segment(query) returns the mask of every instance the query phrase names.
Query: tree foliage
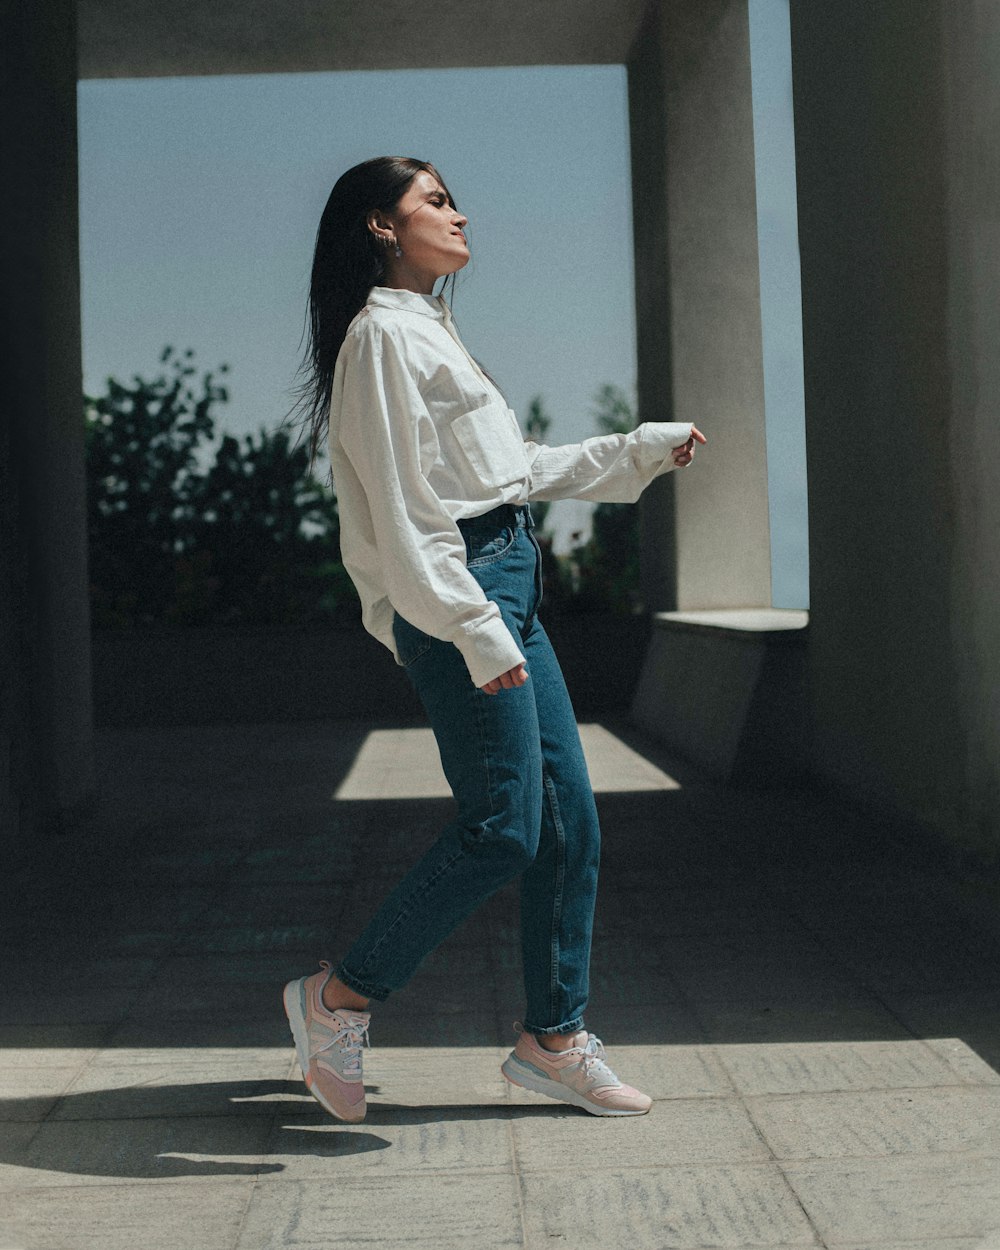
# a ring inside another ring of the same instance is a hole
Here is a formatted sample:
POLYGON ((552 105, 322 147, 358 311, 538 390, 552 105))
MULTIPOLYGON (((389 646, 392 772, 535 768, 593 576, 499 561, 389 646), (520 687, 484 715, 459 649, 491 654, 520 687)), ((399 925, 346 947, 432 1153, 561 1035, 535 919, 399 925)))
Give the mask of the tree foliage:
POLYGON ((627 433, 635 427, 635 412, 625 391, 612 384, 604 384, 597 390, 592 411, 599 432, 603 434, 627 433))
POLYGON ((201 469, 198 452, 205 452, 215 436, 214 408, 228 401, 228 393, 209 371, 196 382, 191 350, 180 357, 168 346, 159 358, 164 371, 151 380, 135 375, 128 385, 109 377, 104 395, 84 397, 92 612, 95 625, 115 627, 151 624, 304 623, 356 612, 356 596, 340 561, 338 516, 332 493, 308 475, 308 449, 292 447, 286 430, 246 437, 243 443, 225 434, 209 468, 201 469))

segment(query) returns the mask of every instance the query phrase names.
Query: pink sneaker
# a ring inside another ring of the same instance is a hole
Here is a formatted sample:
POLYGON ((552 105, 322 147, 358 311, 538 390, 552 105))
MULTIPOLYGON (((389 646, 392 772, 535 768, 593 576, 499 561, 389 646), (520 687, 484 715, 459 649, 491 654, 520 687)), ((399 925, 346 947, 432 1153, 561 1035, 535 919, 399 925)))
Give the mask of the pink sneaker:
POLYGON ((331 1012, 322 1003, 322 990, 332 973, 330 962, 320 960, 323 971, 287 983, 283 994, 284 1008, 290 1024, 299 1064, 307 1087, 315 1099, 336 1118, 350 1122, 359 1122, 365 1118, 366 1106, 360 1048, 369 1041, 367 1031, 371 1013, 352 1009, 341 1009, 331 1012))
POLYGON ((605 1052, 602 1042, 593 1034, 582 1031, 575 1035, 573 1048, 560 1052, 546 1050, 518 1021, 514 1026, 520 1035, 514 1049, 501 1066, 502 1073, 512 1084, 568 1102, 594 1115, 607 1116, 641 1115, 649 1111, 652 1101, 650 1097, 621 1082, 604 1061, 605 1052))

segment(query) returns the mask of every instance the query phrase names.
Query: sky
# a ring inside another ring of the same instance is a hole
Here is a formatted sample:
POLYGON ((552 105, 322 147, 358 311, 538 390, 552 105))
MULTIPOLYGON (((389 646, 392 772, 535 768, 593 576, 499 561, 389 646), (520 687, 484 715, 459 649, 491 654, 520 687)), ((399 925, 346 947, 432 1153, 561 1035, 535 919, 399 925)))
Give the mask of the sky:
MULTIPOLYGON (((226 363, 230 402, 216 410, 217 435, 277 430, 291 408, 303 351, 309 276, 316 230, 332 184, 351 165, 380 153, 414 156, 435 163, 468 221, 472 261, 460 274, 452 310, 466 346, 484 363, 524 425, 531 398, 540 394, 552 422, 547 443, 574 442, 597 432, 591 407, 597 387, 610 382, 635 397, 635 323, 627 91, 623 65, 85 80, 79 84, 80 217, 84 388, 98 394, 109 377, 156 376, 163 347, 194 350, 199 372, 226 363)), ((808 603, 805 462, 788 0, 754 0, 750 21, 774 606, 801 608, 808 603)), ((549 513, 558 549, 567 549, 572 531, 588 528, 589 504, 561 500, 549 513)), ((645 412, 645 420, 672 419, 665 403, 664 413, 645 412)), ((699 423, 711 435, 709 413, 699 423)))

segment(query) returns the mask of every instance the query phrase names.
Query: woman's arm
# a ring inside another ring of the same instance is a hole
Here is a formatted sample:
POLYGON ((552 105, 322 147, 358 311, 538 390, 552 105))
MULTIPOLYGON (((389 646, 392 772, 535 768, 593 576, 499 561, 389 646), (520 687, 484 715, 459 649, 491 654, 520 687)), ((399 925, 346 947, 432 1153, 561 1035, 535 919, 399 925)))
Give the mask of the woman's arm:
POLYGON ((411 624, 431 636, 454 643, 462 653, 474 685, 483 687, 525 662, 495 603, 489 600, 467 568, 464 538, 420 469, 419 423, 431 420, 406 360, 405 343, 372 319, 350 334, 340 366, 336 436, 367 499, 386 592, 391 603, 411 624))
POLYGON ((690 423, 645 422, 629 433, 595 436, 579 443, 553 447, 527 442, 525 446, 532 469, 531 499, 548 500, 578 498, 601 502, 634 503, 654 477, 690 463, 696 442, 705 442, 705 437, 690 423))

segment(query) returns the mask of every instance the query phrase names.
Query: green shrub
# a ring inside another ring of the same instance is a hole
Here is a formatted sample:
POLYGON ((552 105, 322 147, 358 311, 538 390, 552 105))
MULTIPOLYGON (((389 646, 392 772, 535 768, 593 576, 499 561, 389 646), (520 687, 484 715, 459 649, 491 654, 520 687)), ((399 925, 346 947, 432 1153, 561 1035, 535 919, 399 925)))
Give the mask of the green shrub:
POLYGON ((358 614, 357 597, 341 563, 336 505, 332 492, 309 476, 307 447, 292 447, 286 430, 245 437, 243 443, 225 434, 209 468, 199 468, 199 455, 215 437, 214 408, 228 401, 228 391, 206 372, 195 390, 190 349, 181 358, 168 346, 160 357, 165 370, 151 381, 136 375, 129 386, 109 377, 105 395, 84 397, 92 617, 96 627, 129 627, 153 624, 307 623, 358 614))

